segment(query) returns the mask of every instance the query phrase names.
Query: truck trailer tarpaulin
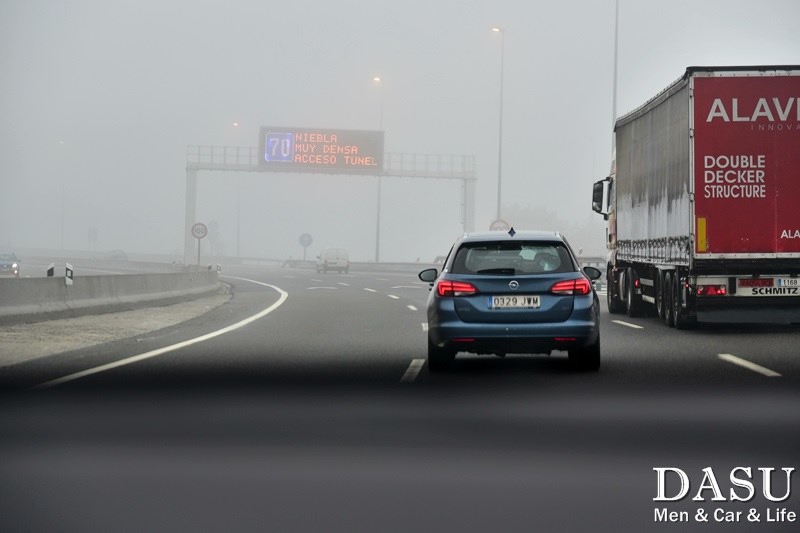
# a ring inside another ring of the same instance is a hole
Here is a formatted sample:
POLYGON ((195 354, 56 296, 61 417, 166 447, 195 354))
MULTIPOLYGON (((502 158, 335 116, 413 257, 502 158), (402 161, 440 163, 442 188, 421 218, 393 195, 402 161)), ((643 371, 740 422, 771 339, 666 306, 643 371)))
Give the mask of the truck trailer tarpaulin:
POLYGON ((610 312, 626 312, 632 316, 654 312, 670 326, 684 327, 699 322, 765 322, 800 323, 800 66, 752 66, 744 67, 689 67, 683 76, 639 108, 617 120, 614 174, 594 184, 593 208, 608 220, 608 305, 610 312))

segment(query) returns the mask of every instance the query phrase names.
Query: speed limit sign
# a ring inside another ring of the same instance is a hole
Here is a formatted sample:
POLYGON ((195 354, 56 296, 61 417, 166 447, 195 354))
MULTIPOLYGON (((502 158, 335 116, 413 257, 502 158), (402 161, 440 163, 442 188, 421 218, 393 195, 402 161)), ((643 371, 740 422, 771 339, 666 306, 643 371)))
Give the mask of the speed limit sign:
POLYGON ((509 231, 510 225, 505 220, 501 219, 497 219, 491 223, 490 227, 490 231, 509 231))
POLYGON ((200 265, 200 255, 201 241, 208 233, 208 229, 206 225, 202 223, 195 223, 191 229, 192 236, 198 240, 197 251, 197 264, 200 265))
POLYGON ((202 239, 208 235, 208 229, 206 225, 202 223, 196 223, 192 226, 191 230, 193 237, 197 239, 202 239))

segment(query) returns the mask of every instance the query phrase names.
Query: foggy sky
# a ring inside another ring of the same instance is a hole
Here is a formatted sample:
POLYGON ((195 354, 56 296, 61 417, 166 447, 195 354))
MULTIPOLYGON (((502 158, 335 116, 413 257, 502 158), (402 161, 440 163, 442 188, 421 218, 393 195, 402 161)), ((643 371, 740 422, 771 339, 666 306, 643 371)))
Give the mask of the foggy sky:
MULTIPOLYGON (((4 0, 0 12, 0 247, 14 249, 112 250, 183 255, 186 145, 256 146, 260 125, 375 130, 384 125, 387 152, 474 155, 477 162, 476 229, 484 230, 495 217, 499 123, 501 38, 491 27, 504 27, 503 205, 535 213, 558 213, 553 228, 595 225, 595 235, 570 236, 574 246, 597 255, 604 253, 602 220, 589 209, 591 183, 607 174, 611 158, 614 0, 579 0, 552 2, 369 1, 210 1, 4 0), (89 242, 89 228, 97 228, 97 243, 89 242), (382 88, 371 80, 381 75, 382 88)), ((620 0, 617 116, 638 107, 684 73, 689 65, 800 64, 800 2, 789 0, 620 0)), ((356 261, 375 257, 376 179, 354 176, 199 173, 197 220, 219 227, 218 250, 232 256, 239 240, 242 256, 301 257, 300 233, 313 235, 310 257, 325 247, 347 247, 356 261)), ((461 230, 458 182, 389 178, 382 183, 381 259, 392 261, 430 260, 445 251, 461 230)))

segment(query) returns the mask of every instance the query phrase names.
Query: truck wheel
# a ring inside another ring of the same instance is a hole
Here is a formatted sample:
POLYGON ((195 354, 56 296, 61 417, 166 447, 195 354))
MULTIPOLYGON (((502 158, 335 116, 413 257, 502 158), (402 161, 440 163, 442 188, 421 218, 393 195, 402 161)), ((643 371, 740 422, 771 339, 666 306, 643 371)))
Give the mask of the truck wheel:
POLYGON ((673 284, 672 306, 673 310, 673 321, 676 329, 689 329, 697 323, 691 318, 684 315, 681 307, 680 286, 680 280, 676 273, 673 284))
POLYGON ((665 324, 669 327, 674 327, 674 317, 673 313, 674 311, 672 303, 673 286, 671 273, 665 273, 662 280, 663 308, 664 317, 665 324))
POLYGON ((606 289, 607 303, 607 307, 610 314, 618 314, 625 311, 623 303, 620 299, 615 296, 615 292, 618 292, 619 288, 619 284, 614 279, 614 278, 610 264, 607 268, 608 275, 607 276, 607 285, 606 289))
POLYGON ((641 305, 641 298, 635 293, 634 272, 632 268, 627 270, 626 277, 626 299, 627 315, 630 317, 637 317, 642 315, 641 305))

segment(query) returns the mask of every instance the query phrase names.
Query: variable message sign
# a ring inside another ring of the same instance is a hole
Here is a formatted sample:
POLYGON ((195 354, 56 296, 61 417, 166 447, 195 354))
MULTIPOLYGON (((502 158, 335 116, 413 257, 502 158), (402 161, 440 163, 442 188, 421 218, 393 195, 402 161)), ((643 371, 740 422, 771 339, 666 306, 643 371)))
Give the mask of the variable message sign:
POLYGON ((259 166, 265 170, 316 173, 314 172, 351 174, 379 174, 383 171, 384 133, 379 131, 314 129, 306 128, 262 127, 260 131, 259 148, 259 166))

